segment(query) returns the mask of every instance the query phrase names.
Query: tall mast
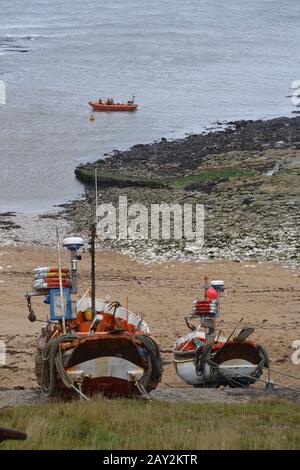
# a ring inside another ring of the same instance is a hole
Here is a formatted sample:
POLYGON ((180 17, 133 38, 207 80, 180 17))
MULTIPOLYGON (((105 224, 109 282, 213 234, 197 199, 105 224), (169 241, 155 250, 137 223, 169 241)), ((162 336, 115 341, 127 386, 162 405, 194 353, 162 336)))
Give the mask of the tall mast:
POLYGON ((95 246, 96 230, 96 226, 94 222, 91 226, 91 243, 90 241, 91 246, 90 250, 91 256, 91 304, 92 318, 95 318, 96 312, 96 280, 95 259, 95 246))
POLYGON ((98 189, 97 172, 97 168, 95 168, 94 180, 95 186, 95 222, 91 226, 91 304, 92 318, 95 318, 96 314, 96 277, 95 254, 95 240, 97 231, 98 211, 98 189))

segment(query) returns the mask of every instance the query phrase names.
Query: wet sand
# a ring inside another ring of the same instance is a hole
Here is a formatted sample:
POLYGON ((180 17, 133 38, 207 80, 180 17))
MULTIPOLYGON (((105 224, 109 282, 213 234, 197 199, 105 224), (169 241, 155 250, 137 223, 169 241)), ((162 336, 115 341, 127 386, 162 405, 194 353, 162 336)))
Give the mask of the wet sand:
MULTIPOLYGON (((185 386, 175 374, 170 351, 176 338, 187 332, 183 316, 189 312, 193 301, 201 291, 204 275, 214 278, 224 279, 227 287, 226 296, 222 300, 222 314, 217 326, 228 335, 243 316, 244 322, 255 327, 254 337, 266 347, 270 357, 273 382, 290 387, 299 387, 299 380, 283 377, 274 372, 280 372, 299 377, 299 366, 293 365, 291 359, 292 351, 292 342, 300 338, 300 286, 299 280, 300 272, 295 268, 265 263, 258 264, 240 263, 229 261, 218 261, 151 264, 145 265, 114 252, 97 252, 97 293, 100 298, 108 295, 124 304, 127 295, 130 309, 142 315, 149 324, 153 335, 157 338, 161 346, 165 363, 165 370, 161 387, 166 388, 180 387, 185 386)), ((23 295, 26 290, 30 290, 32 282, 32 271, 36 267, 55 263, 56 255, 54 250, 42 248, 16 247, 6 247, 0 251, 0 290, 1 294, 0 317, 0 339, 5 342, 7 349, 7 365, 0 368, 0 387, 36 387, 37 383, 34 374, 35 340, 42 325, 42 322, 30 323, 27 318, 27 307, 23 295)), ((79 275, 80 295, 89 287, 89 256, 87 251, 79 263, 79 275)), ((48 307, 42 303, 42 298, 33 302, 38 319, 45 320, 48 314, 48 307)), ((68 253, 63 252, 65 263, 69 263, 68 253)), ((260 388, 265 385, 260 381, 260 388)))

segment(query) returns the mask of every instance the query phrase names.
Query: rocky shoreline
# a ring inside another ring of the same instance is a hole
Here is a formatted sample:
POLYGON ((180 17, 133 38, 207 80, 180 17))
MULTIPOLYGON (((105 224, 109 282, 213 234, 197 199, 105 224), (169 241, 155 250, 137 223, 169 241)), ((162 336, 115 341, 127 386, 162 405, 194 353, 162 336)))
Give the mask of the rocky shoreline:
POLYGON ((98 176, 98 197, 101 202, 111 202, 117 207, 119 195, 127 195, 128 204, 138 202, 149 206, 155 203, 197 203, 205 205, 205 246, 200 254, 185 251, 185 242, 174 241, 164 242, 120 240, 103 242, 102 246, 119 249, 124 253, 149 260, 180 259, 198 259, 201 254, 209 258, 220 257, 238 260, 245 259, 256 261, 275 261, 298 264, 300 245, 298 231, 300 220, 299 206, 300 194, 300 116, 293 118, 278 118, 266 121, 241 121, 229 123, 225 129, 212 131, 198 135, 190 135, 184 139, 169 141, 165 139, 148 145, 136 145, 125 152, 115 151, 105 159, 79 166, 75 172, 80 179, 80 171, 85 171, 86 197, 65 207, 65 215, 73 227, 84 233, 95 214, 93 181, 96 169, 98 176), (152 182, 163 187, 150 187, 152 182), (139 183, 146 180, 151 184, 143 185, 139 183))
POLYGON ((205 208, 205 244, 203 250, 187 250, 185 241, 171 240, 162 241, 144 240, 107 240, 98 243, 102 249, 114 249, 143 261, 187 260, 203 258, 226 258, 238 261, 243 259, 253 261, 276 261, 288 264, 299 264, 299 227, 300 219, 299 207, 300 195, 300 116, 293 118, 282 117, 265 121, 241 121, 228 123, 225 128, 219 123, 220 128, 205 133, 171 141, 164 139, 147 145, 137 145, 124 152, 116 151, 102 159, 77 167, 75 171, 78 178, 85 182, 85 196, 69 204, 65 204, 57 212, 40 215, 36 214, 30 223, 30 216, 16 216, 10 213, 0 214, 1 239, 11 243, 50 244, 46 233, 54 232, 53 226, 59 224, 62 228, 62 235, 73 233, 81 234, 85 239, 88 235, 88 229, 95 216, 95 204, 94 177, 96 169, 98 177, 98 198, 100 202, 109 202, 118 207, 119 196, 126 195, 129 204, 140 202, 150 209, 151 204, 172 203, 183 203, 203 204, 205 208))

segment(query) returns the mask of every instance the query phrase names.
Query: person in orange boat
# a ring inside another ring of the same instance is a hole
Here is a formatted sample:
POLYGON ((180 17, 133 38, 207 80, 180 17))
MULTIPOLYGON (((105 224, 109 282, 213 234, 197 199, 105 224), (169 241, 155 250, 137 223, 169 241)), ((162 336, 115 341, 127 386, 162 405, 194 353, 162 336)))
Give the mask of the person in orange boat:
POLYGON ((102 101, 100 97, 99 100, 99 104, 102 104, 102 101))

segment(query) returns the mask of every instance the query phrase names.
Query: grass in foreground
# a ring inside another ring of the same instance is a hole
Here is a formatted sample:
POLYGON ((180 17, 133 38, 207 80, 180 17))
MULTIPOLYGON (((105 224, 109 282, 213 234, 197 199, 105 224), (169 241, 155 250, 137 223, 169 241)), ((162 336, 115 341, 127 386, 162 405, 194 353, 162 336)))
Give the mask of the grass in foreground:
POLYGON ((300 406, 284 401, 269 400, 246 404, 196 404, 186 403, 172 404, 156 401, 150 402, 120 399, 112 400, 97 397, 89 402, 58 403, 43 405, 23 406, 0 410, 0 425, 15 428, 28 433, 27 441, 8 441, 0 445, 1 449, 134 449, 170 449, 174 450, 195 449, 300 449, 300 406))

